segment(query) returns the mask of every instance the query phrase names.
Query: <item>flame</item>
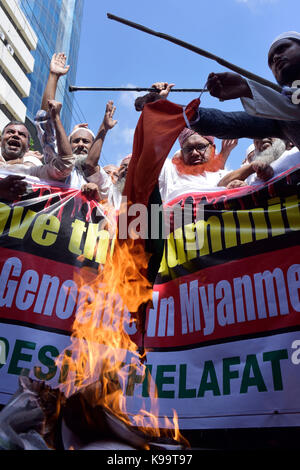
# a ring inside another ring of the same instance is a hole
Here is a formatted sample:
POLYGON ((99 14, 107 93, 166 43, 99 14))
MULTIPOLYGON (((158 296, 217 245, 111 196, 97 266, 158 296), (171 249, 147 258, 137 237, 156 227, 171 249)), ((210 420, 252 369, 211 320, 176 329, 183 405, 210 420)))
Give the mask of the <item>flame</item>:
POLYGON ((112 241, 111 249, 105 264, 95 274, 88 268, 83 268, 75 276, 75 280, 83 292, 80 299, 71 335, 71 347, 60 355, 57 362, 65 376, 61 388, 67 397, 93 384, 93 396, 89 398, 93 406, 101 406, 119 419, 128 426, 135 427, 149 438, 154 437, 168 437, 186 445, 179 431, 177 414, 173 419, 173 424, 167 418, 163 431, 159 426, 157 402, 158 402, 154 382, 149 377, 149 396, 153 397, 150 412, 144 407, 135 415, 129 417, 126 410, 126 386, 129 375, 133 370, 140 375, 145 376, 144 356, 138 351, 137 345, 126 332, 134 320, 141 331, 147 303, 152 300, 152 288, 146 276, 149 257, 140 240, 129 239, 120 241, 117 237, 112 241))

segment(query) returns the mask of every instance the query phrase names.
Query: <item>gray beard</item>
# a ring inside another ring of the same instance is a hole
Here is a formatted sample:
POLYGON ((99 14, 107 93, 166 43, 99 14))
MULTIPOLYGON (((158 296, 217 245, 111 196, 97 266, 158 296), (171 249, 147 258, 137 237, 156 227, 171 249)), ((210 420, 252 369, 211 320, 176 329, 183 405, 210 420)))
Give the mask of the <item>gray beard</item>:
POLYGON ((115 183, 115 186, 122 195, 125 185, 126 177, 124 177, 122 178, 115 183))
POLYGON ((86 160, 87 156, 87 154, 77 154, 79 155, 73 154, 75 157, 75 166, 79 171, 80 172, 84 174, 84 168, 83 168, 85 160, 86 160))
POLYGON ((9 147, 4 146, 1 153, 2 153, 2 156, 6 161, 18 159, 23 157, 25 153, 21 148, 15 152, 10 152, 8 148, 9 147))
POLYGON ((268 164, 269 164, 278 159, 283 153, 286 149, 286 146, 284 142, 280 139, 275 139, 272 145, 265 150, 261 152, 255 152, 255 157, 252 161, 258 161, 256 160, 262 161, 268 164))

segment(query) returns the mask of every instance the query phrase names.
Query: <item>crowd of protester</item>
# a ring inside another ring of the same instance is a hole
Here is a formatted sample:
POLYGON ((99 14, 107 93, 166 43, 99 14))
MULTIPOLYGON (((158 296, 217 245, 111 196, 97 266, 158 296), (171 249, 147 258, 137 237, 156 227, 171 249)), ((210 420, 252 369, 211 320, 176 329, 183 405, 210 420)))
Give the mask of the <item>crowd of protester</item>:
MULTIPOLYGON (((181 149, 165 160, 157 182, 162 202, 166 203, 176 196, 193 191, 207 191, 260 184, 299 164, 300 126, 300 107, 293 103, 293 83, 300 78, 300 32, 287 32, 277 37, 271 45, 268 56, 268 63, 278 83, 288 92, 281 94, 271 89, 233 73, 209 74, 207 87, 211 95, 223 100, 240 98, 245 111, 232 113, 200 107, 192 120, 180 134, 178 140, 181 149), (234 170, 227 169, 227 160, 241 138, 253 139, 253 143, 248 147, 245 157, 241 156, 240 167, 234 170), (216 149, 216 138, 221 140, 220 153, 216 149)), ((116 109, 112 101, 108 101, 102 122, 95 136, 86 123, 77 124, 68 137, 60 119, 61 104, 55 100, 57 87, 60 77, 67 74, 69 69, 64 53, 55 53, 51 60, 48 79, 44 92, 40 109, 37 113, 35 123, 43 154, 29 150, 30 136, 25 124, 13 120, 2 129, 1 144, 0 169, 5 176, 0 179, 0 198, 13 201, 26 193, 26 174, 44 181, 58 181, 82 191, 88 198, 92 198, 119 209, 131 155, 124 156, 119 166, 112 164, 102 167, 100 158, 104 141, 108 132, 117 124, 114 115, 116 109)), ((155 91, 135 99, 135 109, 140 113, 148 103, 168 99, 170 90, 175 85, 164 82, 156 82, 151 86, 155 91)))
MULTIPOLYGON (((234 73, 209 74, 207 87, 211 95, 222 100, 240 99, 245 111, 228 112, 200 107, 178 137, 179 150, 166 158, 157 180, 157 186, 162 203, 166 203, 183 194, 249 187, 263 184, 300 164, 300 112, 299 99, 293 101, 296 91, 294 83, 300 80, 300 33, 291 31, 280 35, 271 44, 268 55, 268 64, 277 82, 284 89, 281 93, 234 73), (228 160, 233 149, 239 148, 239 141, 243 138, 251 139, 253 143, 246 149, 246 155, 241 154, 239 167, 233 170, 228 168, 228 160), (216 150, 216 139, 221 140, 220 151, 216 150)), ((78 123, 68 136, 60 118, 62 104, 56 101, 56 90, 60 78, 68 73, 69 68, 65 54, 61 52, 54 54, 50 63, 48 80, 44 92, 40 110, 36 113, 35 123, 42 153, 30 149, 31 135, 23 122, 10 121, 1 131, 0 176, 0 201, 15 201, 27 194, 29 176, 40 182, 58 182, 82 192, 89 199, 95 199, 103 209, 104 214, 113 209, 113 215, 120 207, 129 168, 133 158, 131 154, 125 155, 119 165, 110 164, 105 166, 101 165, 101 151, 107 135, 118 123, 114 117, 116 109, 112 101, 107 102, 103 118, 96 135, 88 127, 87 123, 78 123)), ((136 112, 142 112, 145 106, 156 101, 169 99, 169 93, 174 83, 156 82, 151 86, 156 90, 135 100, 136 112)), ((160 260, 159 255, 154 270, 153 282, 160 260)), ((145 172, 145 180, 152 177, 145 172)), ((151 135, 152 129, 147 130, 151 135)))

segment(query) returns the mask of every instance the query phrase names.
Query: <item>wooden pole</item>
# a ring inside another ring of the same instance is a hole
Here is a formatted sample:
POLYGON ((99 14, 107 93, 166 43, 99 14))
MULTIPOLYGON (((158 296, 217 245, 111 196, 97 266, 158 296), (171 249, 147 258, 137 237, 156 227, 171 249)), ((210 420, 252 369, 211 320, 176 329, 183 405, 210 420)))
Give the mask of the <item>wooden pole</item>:
POLYGON ((183 41, 170 35, 152 30, 144 26, 137 23, 132 22, 123 18, 107 13, 108 18, 119 22, 131 27, 142 31, 148 34, 159 37, 166 40, 176 44, 187 49, 205 57, 213 60, 225 67, 247 78, 255 81, 263 85, 271 88, 276 91, 281 92, 282 88, 278 85, 265 79, 223 59, 205 50, 183 41))
MULTIPOLYGON (((153 88, 127 87, 83 87, 69 86, 69 92, 82 91, 136 91, 138 92, 143 91, 154 92, 158 92, 160 91, 154 88, 153 88)), ((207 89, 189 88, 191 89, 179 88, 173 88, 169 91, 174 92, 207 92, 208 90, 207 89)))

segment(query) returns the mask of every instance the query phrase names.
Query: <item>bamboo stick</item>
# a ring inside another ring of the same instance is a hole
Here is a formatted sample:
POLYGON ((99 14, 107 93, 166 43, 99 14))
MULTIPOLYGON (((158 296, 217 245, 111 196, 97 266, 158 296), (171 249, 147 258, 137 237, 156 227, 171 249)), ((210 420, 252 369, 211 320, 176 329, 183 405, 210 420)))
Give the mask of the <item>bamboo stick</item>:
POLYGON ((172 36, 159 32, 153 30, 137 23, 132 22, 123 18, 107 13, 108 18, 119 22, 136 29, 140 30, 144 32, 161 38, 176 44, 194 52, 205 57, 213 60, 225 67, 249 79, 251 79, 261 84, 271 88, 276 91, 281 92, 282 88, 278 85, 236 65, 227 61, 222 58, 215 55, 205 50, 188 43, 172 36))
MULTIPOLYGON (((69 85, 69 92, 82 91, 136 91, 138 92, 143 91, 154 92, 158 92, 158 90, 154 88, 126 87, 78 87, 69 85)), ((172 92, 206 92, 209 90, 205 89, 191 88, 187 89, 183 88, 173 88, 169 90, 172 92)))

